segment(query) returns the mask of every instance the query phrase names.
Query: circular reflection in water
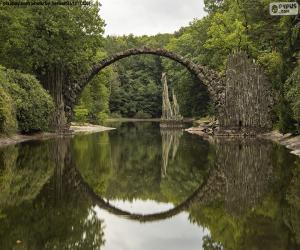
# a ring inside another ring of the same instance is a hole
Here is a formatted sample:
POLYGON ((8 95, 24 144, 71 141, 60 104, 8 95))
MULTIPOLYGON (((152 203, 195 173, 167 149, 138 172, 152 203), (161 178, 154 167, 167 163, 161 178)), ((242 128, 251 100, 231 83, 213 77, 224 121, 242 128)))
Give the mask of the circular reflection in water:
POLYGON ((92 200, 93 204, 98 206, 103 209, 115 215, 122 216, 131 220, 136 220, 142 222, 148 222, 153 221, 164 220, 172 217, 189 208, 189 207, 195 200, 200 201, 210 189, 207 185, 208 183, 212 183, 211 179, 213 178, 214 174, 209 174, 205 177, 203 182, 191 195, 178 205, 165 211, 155 213, 147 214, 130 212, 119 208, 114 205, 97 194, 83 178, 80 173, 76 168, 73 168, 69 171, 72 171, 72 177, 77 186, 77 190, 79 187, 79 191, 84 192, 92 200))
POLYGON ((161 218, 173 216, 188 207, 199 191, 199 185, 204 183, 211 165, 210 163, 214 157, 210 155, 209 143, 200 139, 199 137, 186 134, 181 130, 160 131, 158 123, 146 123, 129 123, 117 125, 110 124, 110 126, 118 127, 117 130, 99 134, 79 136, 75 137, 72 142, 74 165, 80 172, 81 182, 86 184, 85 188, 94 202, 116 214, 137 220, 156 220, 161 214, 161 218), (128 201, 141 200, 151 200, 165 204, 170 203, 177 205, 170 207, 159 213, 153 211, 149 214, 139 213, 124 209, 114 202, 116 200, 128 201))

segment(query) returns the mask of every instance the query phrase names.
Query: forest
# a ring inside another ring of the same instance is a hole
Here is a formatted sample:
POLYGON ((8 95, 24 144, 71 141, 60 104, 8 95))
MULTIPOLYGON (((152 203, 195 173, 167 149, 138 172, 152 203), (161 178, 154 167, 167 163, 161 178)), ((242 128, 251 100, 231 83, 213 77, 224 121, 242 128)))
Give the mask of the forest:
MULTIPOLYGON (((154 249, 255 250, 300 250, 300 179, 300 108, 300 16, 271 16, 269 11, 271 0, 193 0, 203 2, 206 15, 200 19, 194 19, 173 33, 161 33, 154 35, 109 35, 104 12, 105 0, 90 0, 88 5, 54 5, 10 6, 2 4, 13 0, 0 0, 0 249, 99 249, 150 250, 154 249), (228 116, 237 117, 237 135, 229 125, 219 135, 212 130, 222 126, 222 118, 228 116), (259 123, 267 116, 268 133, 241 121, 242 116, 259 123), (140 47, 139 53, 116 61, 113 54, 140 47), (240 51, 247 64, 235 63, 236 68, 230 68, 232 61, 229 56, 240 51), (215 92, 224 98, 232 112, 218 112, 225 102, 215 102, 215 92), (235 109, 234 105, 248 108, 259 117, 256 121, 245 112, 235 109), (221 86, 225 81, 238 83, 228 91, 221 86), (172 52, 180 59, 173 61, 169 59, 165 50, 172 52), (163 52, 158 56, 150 53, 143 47, 163 52), (265 72, 249 69, 252 62, 265 72), (226 70, 235 75, 244 77, 229 78, 226 70), (165 119, 164 113, 172 114, 174 119, 165 119), (275 98, 275 102, 270 103, 267 94, 275 98), (59 121, 67 122, 57 129, 59 121), (237 67, 244 68, 238 75, 237 67), (172 126, 161 126, 170 121, 172 126), (253 133, 248 133, 247 128, 254 129, 253 133), (251 83, 257 83, 256 90, 251 83)), ((179 3, 177 11, 189 6, 187 16, 193 17, 191 1, 156 0, 134 0, 148 10, 148 2, 161 11, 159 21, 170 11, 170 1, 174 8, 172 19, 180 19, 175 10, 175 2, 179 3)), ((119 6, 122 2, 131 7, 130 1, 118 0, 115 17, 122 13, 126 18, 130 15, 119 6)), ((38 0, 47 4, 55 0, 38 0)), ((144 30, 145 24, 136 23, 144 30)))
MULTIPOLYGON (((263 66, 272 84, 277 100, 273 112, 273 126, 283 132, 299 132, 300 115, 300 19, 296 16, 270 16, 268 11, 270 0, 204 0, 207 14, 203 19, 192 21, 187 27, 183 27, 172 34, 160 34, 153 36, 104 36, 105 23, 101 16, 101 1, 87 6, 54 6, 50 7, 44 6, 19 7, 13 6, 1 6, 0 13, 0 133, 7 134, 16 132, 29 133, 49 130, 54 111, 59 102, 51 97, 55 89, 69 79, 75 79, 92 67, 94 63, 112 54, 131 48, 146 46, 154 48, 163 48, 177 53, 198 63, 209 67, 223 74, 226 68, 227 56, 234 51, 243 50, 254 60, 263 66)), ((169 60, 147 55, 130 57, 114 64, 97 76, 85 89, 74 111, 74 121, 99 124, 109 117, 150 118, 159 118, 161 114, 161 74, 166 72, 170 86, 177 94, 181 112, 185 117, 214 116, 214 108, 207 92, 189 72, 181 66, 169 60)))

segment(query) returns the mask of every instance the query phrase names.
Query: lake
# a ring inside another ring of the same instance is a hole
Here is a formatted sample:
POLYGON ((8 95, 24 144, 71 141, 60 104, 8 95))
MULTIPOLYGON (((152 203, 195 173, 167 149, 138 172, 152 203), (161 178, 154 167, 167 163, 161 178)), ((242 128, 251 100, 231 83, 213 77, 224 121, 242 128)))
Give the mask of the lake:
POLYGON ((252 138, 204 138, 179 130, 161 130, 156 122, 111 123, 109 125, 118 128, 113 131, 40 141, 32 141, 0 149, 0 250, 23 249, 29 250, 52 249, 155 250, 224 250, 254 250, 300 249, 300 160, 283 147, 269 141, 252 138))

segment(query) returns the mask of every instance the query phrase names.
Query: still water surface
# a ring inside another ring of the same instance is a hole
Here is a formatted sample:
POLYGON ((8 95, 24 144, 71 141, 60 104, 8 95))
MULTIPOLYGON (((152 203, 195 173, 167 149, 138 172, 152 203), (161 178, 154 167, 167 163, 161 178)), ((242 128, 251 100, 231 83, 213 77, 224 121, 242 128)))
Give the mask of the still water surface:
POLYGON ((260 249, 265 250, 300 249, 300 161, 284 148, 267 141, 255 139, 206 139, 178 130, 160 130, 158 123, 113 123, 117 130, 102 133, 86 135, 78 135, 72 138, 29 142, 0 149, 0 248, 5 250, 14 249, 58 249, 151 250, 191 250, 195 249, 216 250, 260 249))

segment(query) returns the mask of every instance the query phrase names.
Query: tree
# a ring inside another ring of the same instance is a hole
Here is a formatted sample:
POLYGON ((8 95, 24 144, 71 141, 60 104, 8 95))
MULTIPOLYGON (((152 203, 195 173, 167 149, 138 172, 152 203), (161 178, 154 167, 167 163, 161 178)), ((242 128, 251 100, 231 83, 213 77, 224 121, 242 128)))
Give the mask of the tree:
POLYGON ((49 92, 53 98, 56 105, 57 112, 52 121, 63 126, 66 121, 63 115, 64 103, 63 88, 64 82, 72 81, 90 69, 90 65, 96 60, 95 56, 98 49, 101 45, 104 23, 99 14, 99 6, 96 2, 88 6, 41 6, 26 8, 15 8, 10 6, 2 7, 0 14, 1 22, 6 24, 1 28, 5 35, 0 42, 0 49, 3 56, 0 62, 5 66, 12 68, 17 68, 27 72, 34 73, 49 92))

